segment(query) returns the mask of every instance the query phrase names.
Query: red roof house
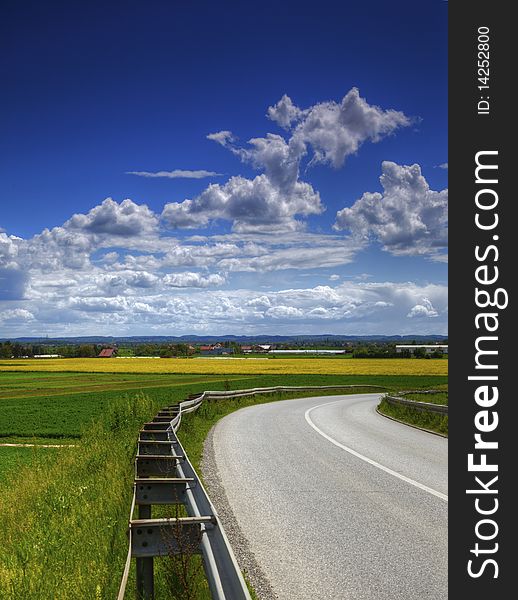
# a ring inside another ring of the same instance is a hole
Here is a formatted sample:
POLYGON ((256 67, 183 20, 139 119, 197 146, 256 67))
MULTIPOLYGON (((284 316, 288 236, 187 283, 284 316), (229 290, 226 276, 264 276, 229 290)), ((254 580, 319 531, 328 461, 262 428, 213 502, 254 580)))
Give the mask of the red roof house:
POLYGON ((117 352, 117 348, 105 348, 103 349, 102 349, 98 356, 98 357, 105 358, 110 358, 115 356, 117 352))

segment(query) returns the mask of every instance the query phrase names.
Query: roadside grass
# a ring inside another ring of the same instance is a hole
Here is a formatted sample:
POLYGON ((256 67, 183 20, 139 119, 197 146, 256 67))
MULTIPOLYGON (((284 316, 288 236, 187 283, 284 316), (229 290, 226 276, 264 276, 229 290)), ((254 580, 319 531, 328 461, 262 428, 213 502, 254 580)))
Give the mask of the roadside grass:
POLYGON ((405 399, 414 400, 414 401, 431 403, 433 404, 448 405, 448 392, 439 392, 441 393, 422 394, 416 393, 413 394, 411 393, 403 395, 405 399))
POLYGON ((77 445, 80 441, 79 437, 74 438, 70 437, 45 437, 23 436, 0 436, 0 447, 4 446, 7 444, 16 444, 21 447, 24 446, 28 447, 35 446, 44 446, 55 445, 64 446, 77 445))
POLYGON ((426 411, 417 410, 406 406, 389 404, 383 397, 377 408, 381 413, 403 422, 447 436, 448 434, 448 415, 443 415, 426 411))
POLYGON ((30 464, 18 467, 16 475, 0 496, 0 534, 2 541, 0 548, 0 598, 7 600, 41 600, 48 597, 57 600, 73 600, 115 598, 127 548, 126 530, 133 476, 133 462, 136 446, 137 433, 142 423, 153 415, 157 408, 151 400, 142 394, 131 398, 122 398, 109 404, 99 419, 84 432, 81 448, 61 448, 51 461, 34 461, 30 464))
POLYGON ((36 464, 40 461, 52 461, 58 448, 50 448, 16 447, 0 447, 0 486, 11 477, 13 473, 17 473, 26 465, 30 466, 36 464))

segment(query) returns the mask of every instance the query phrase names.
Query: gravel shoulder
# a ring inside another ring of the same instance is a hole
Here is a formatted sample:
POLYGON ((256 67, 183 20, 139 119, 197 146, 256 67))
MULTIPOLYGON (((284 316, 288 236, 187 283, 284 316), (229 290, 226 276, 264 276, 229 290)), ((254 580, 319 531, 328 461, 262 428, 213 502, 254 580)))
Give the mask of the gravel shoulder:
POLYGON ((214 451, 214 426, 210 431, 205 441, 201 465, 204 483, 212 502, 216 509, 239 565, 254 590, 258 600, 277 600, 278 598, 263 571, 259 565, 253 552, 239 525, 228 500, 227 495, 220 479, 214 451))

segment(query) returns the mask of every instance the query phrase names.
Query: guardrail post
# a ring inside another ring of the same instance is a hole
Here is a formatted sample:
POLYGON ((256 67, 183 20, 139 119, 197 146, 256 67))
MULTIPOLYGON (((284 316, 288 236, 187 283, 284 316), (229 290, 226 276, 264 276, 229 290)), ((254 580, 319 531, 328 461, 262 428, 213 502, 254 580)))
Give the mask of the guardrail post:
MULTIPOLYGON (((140 600, 154 600, 154 570, 153 557, 139 557, 135 559, 136 561, 136 571, 137 593, 137 598, 140 600)), ((138 510, 139 519, 151 519, 151 505, 139 505, 138 510)))

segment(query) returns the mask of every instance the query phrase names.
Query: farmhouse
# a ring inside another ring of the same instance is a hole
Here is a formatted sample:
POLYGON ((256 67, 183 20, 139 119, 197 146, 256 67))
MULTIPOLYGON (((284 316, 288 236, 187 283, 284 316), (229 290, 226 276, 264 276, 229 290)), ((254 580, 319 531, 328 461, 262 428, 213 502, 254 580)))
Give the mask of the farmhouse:
POLYGON ((272 348, 272 346, 271 345, 263 344, 258 344, 260 345, 256 345, 253 347, 253 351, 259 353, 269 353, 272 348))
POLYGON ((102 349, 98 356, 98 357, 103 358, 110 358, 115 357, 117 353, 117 349, 115 348, 106 348, 102 349))
POLYGON ((200 354, 203 356, 217 356, 233 354, 234 352, 234 348, 225 348, 222 344, 218 343, 214 345, 205 345, 200 347, 200 354))
POLYGON ((448 345, 442 345, 436 344, 438 345, 396 345, 396 353, 401 353, 405 351, 411 352, 409 354, 414 354, 416 350, 420 348, 424 350, 426 354, 432 354, 436 352, 440 352, 443 354, 448 354, 448 345))

